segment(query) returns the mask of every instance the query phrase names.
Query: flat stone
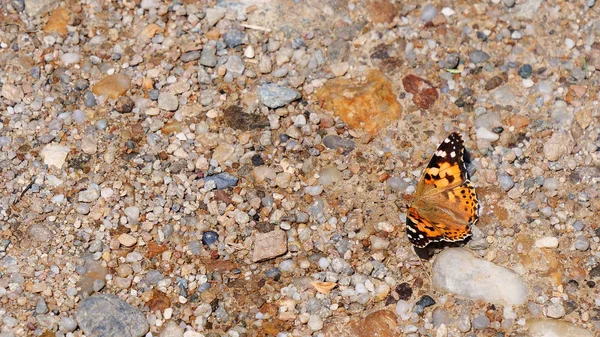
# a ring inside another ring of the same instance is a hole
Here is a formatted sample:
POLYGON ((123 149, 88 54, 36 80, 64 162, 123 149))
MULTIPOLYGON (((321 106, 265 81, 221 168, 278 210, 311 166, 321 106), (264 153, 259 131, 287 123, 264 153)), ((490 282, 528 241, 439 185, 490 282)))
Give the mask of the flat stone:
POLYGON ((225 189, 231 187, 236 186, 238 182, 238 178, 226 172, 223 172, 218 174, 210 176, 204 177, 205 182, 205 186, 207 182, 214 182, 217 190, 225 189))
POLYGON ((68 10, 64 8, 57 8, 51 15, 43 29, 44 32, 49 34, 56 33, 65 36, 68 32, 67 26, 70 19, 70 15, 68 10))
POLYGON ((70 151, 70 148, 63 146, 55 144, 49 144, 41 151, 40 155, 44 163, 49 166, 53 166, 56 168, 61 169, 65 162, 67 156, 70 151))
POLYGON ((149 327, 144 314, 138 308, 134 307, 112 294, 103 294, 89 297, 80 304, 75 314, 79 326, 88 337, 108 337, 112 336, 129 337, 140 337, 145 335, 148 331, 149 327))
POLYGON ((3 84, 1 92, 1 96, 13 102, 17 103, 21 101, 24 97, 24 93, 21 87, 15 85, 9 84, 3 84))
POLYGON ((173 111, 177 110, 179 106, 179 102, 176 95, 173 94, 169 92, 162 92, 159 94, 158 101, 158 107, 161 109, 169 111, 173 111))
POLYGON ((282 255, 287 252, 287 237, 284 231, 278 229, 267 233, 257 233, 254 239, 253 262, 258 262, 274 258, 282 255))
POLYGON ((106 77, 95 84, 92 88, 92 92, 97 95, 101 95, 112 99, 116 99, 125 94, 130 87, 130 80, 128 76, 121 74, 114 74, 106 77))
POLYGON ((480 299, 491 303, 517 305, 524 303, 527 297, 528 289, 521 277, 513 271, 477 257, 469 251, 461 248, 451 248, 444 251, 437 256, 433 264, 432 282, 435 288, 443 292, 452 293, 471 299, 480 299))
POLYGON ((564 132, 554 132, 550 138, 544 145, 543 150, 545 158, 551 161, 555 161, 560 159, 563 156, 570 154, 574 146, 570 136, 564 132))
POLYGON ((258 96, 260 101, 266 106, 273 109, 284 106, 300 98, 301 98, 301 94, 297 91, 293 89, 275 84, 273 83, 263 84, 264 85, 259 86, 258 91, 258 96))
POLYGON ((207 9, 206 10, 206 18, 208 26, 211 27, 215 25, 217 23, 222 19, 224 18, 226 11, 224 8, 209 8, 207 9))
POLYGON ((205 45, 202 50, 201 54, 200 61, 199 61, 201 65, 209 67, 215 67, 217 63, 216 51, 216 47, 211 45, 205 45))
POLYGON ((593 333, 572 323, 564 321, 552 319, 528 319, 526 322, 526 327, 528 328, 528 332, 531 337, 554 337, 558 336, 563 337, 592 337, 593 333))
POLYGON ((26 14, 31 17, 37 16, 45 13, 49 11, 53 4, 60 2, 56 0, 24 0, 26 14))
POLYGON ((118 238, 119 243, 126 247, 130 247, 134 246, 137 242, 137 239, 131 235, 126 233, 122 233, 118 238))

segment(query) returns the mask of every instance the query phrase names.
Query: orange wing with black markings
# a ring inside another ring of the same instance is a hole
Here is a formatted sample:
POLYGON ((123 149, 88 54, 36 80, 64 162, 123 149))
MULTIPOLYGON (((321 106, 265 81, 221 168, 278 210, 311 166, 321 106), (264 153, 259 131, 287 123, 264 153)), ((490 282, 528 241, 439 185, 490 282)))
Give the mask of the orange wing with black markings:
POLYGON ((460 134, 456 132, 449 135, 438 147, 418 183, 413 201, 407 213, 407 232, 409 240, 413 245, 423 248, 431 242, 446 241, 462 241, 471 234, 470 228, 478 219, 478 203, 474 187, 469 180, 466 168, 464 143, 460 134))

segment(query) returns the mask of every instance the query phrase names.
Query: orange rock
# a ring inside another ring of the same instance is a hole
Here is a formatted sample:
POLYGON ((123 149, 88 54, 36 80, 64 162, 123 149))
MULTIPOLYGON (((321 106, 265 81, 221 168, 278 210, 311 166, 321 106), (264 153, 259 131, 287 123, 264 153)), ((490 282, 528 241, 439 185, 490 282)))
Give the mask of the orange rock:
POLYGON ((148 25, 143 29, 142 34, 151 39, 152 38, 154 37, 156 33, 160 32, 162 29, 157 25, 153 23, 148 25))
POLYGON ((524 127, 525 127, 530 124, 530 119, 527 117, 519 115, 512 115, 509 119, 509 124, 514 127, 518 129, 524 127))
POLYGON ((380 129, 385 127, 401 116, 402 111, 401 107, 396 100, 396 96, 392 90, 392 84, 380 70, 368 70, 365 82, 354 83, 346 79, 339 78, 328 81, 323 87, 318 90, 316 94, 321 106, 325 109, 333 111, 338 116, 348 125, 353 128, 363 128, 372 134, 376 133, 380 129))
POLYGON ((67 27, 70 17, 69 11, 63 8, 57 8, 51 15, 48 21, 42 30, 46 33, 55 33, 65 36, 68 32, 67 27))
POLYGON ((439 96, 437 90, 432 83, 415 75, 410 74, 403 78, 402 82, 406 91, 413 94, 413 103, 422 109, 427 109, 431 107, 435 102, 439 96))
POLYGON ((114 74, 106 77, 97 83, 93 86, 92 90, 93 94, 105 96, 112 99, 115 99, 125 94, 130 87, 130 79, 126 75, 118 74, 114 74))

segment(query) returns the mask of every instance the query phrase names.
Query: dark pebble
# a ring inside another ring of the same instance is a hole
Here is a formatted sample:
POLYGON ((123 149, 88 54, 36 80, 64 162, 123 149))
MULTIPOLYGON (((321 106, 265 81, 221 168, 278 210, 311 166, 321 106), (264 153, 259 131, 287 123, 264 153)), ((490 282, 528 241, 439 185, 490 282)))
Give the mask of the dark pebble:
POLYGON ((499 127, 495 127, 491 130, 495 133, 499 134, 503 132, 504 130, 505 129, 501 126, 497 126, 499 127))
POLYGON ((525 64, 521 66, 518 71, 518 75, 524 79, 528 78, 531 76, 532 72, 532 66, 528 64, 525 64))
POLYGON ((445 66, 448 69, 455 69, 458 67, 460 59, 459 54, 455 53, 449 53, 444 60, 445 66))
POLYGON ((202 293, 210 289, 211 288, 211 284, 207 282, 202 284, 197 288, 198 293, 202 293))
POLYGON ((416 305, 424 307, 424 308, 427 307, 434 305, 436 302, 428 295, 423 295, 416 304, 416 305))
POLYGON ((297 37, 299 38, 295 38, 292 43, 292 48, 294 49, 298 49, 306 46, 305 41, 301 38, 297 37))
POLYGON ((278 268, 274 267, 266 271, 265 274, 266 276, 271 278, 275 280, 275 281, 279 281, 279 280, 281 276, 281 270, 278 268))
POLYGON ((401 300, 403 300, 408 301, 411 297, 413 293, 413 291, 411 287, 408 283, 401 283, 401 284, 397 286, 395 291, 398 293, 400 301, 401 300))
POLYGON ((236 28, 230 28, 224 35, 223 37, 226 44, 229 48, 233 48, 238 46, 241 45, 245 35, 243 32, 236 28))
POLYGON ((218 240, 218 233, 217 233, 214 231, 207 231, 203 233, 202 238, 202 242, 203 244, 208 246, 213 244, 217 242, 218 240))
POLYGON ((35 79, 39 79, 40 77, 41 72, 39 67, 32 67, 30 71, 31 76, 35 79))
POLYGON ((133 109, 135 105, 135 103, 130 97, 126 96, 121 96, 117 101, 114 109, 120 113, 130 113, 133 109))
POLYGON ((279 137, 280 141, 283 143, 287 142, 290 138, 290 136, 286 134, 280 134, 279 137))
POLYGON ((264 160, 262 158, 259 154, 254 154, 251 159, 253 166, 261 166, 265 164, 264 160))
POLYGON ((485 85, 485 90, 489 91, 494 89, 501 85, 503 82, 503 81, 502 77, 498 76, 494 76, 490 80, 489 79, 485 85))
POLYGON ((487 41, 488 37, 486 34, 480 31, 479 30, 476 34, 477 38, 483 41, 487 41))
POLYGON ((239 179, 236 177, 228 173, 224 172, 215 175, 211 175, 204 178, 205 183, 210 181, 214 181, 216 185, 216 189, 220 190, 235 186, 237 185, 239 179))
POLYGON ((324 137, 322 143, 328 148, 336 150, 341 147, 344 151, 344 154, 346 154, 353 150, 356 146, 354 142, 353 141, 348 139, 342 138, 336 135, 329 135, 324 137))
POLYGON ((596 264, 596 266, 591 269, 589 273, 589 277, 592 278, 600 278, 600 264, 596 264))
POLYGON ((508 61, 508 66, 509 68, 513 68, 513 69, 518 67, 518 63, 510 61, 509 63, 508 61))

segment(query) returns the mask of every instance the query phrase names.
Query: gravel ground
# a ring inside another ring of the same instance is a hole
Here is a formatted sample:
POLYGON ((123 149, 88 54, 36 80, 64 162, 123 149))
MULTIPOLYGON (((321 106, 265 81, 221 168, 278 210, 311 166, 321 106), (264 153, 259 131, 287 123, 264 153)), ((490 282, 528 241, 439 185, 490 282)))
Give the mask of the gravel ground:
POLYGON ((600 198, 600 134, 598 74, 600 70, 600 7, 594 1, 522 0, 461 1, 305 0, 176 1, 142 0, 107 1, 3 0, 0 4, 0 284, 0 336, 162 336, 166 337, 265 336, 556 336, 600 336, 600 198), (437 145, 452 131, 461 132, 472 158, 469 168, 481 205, 480 218, 468 243, 432 246, 421 260, 406 238, 404 213, 419 177, 437 145))

